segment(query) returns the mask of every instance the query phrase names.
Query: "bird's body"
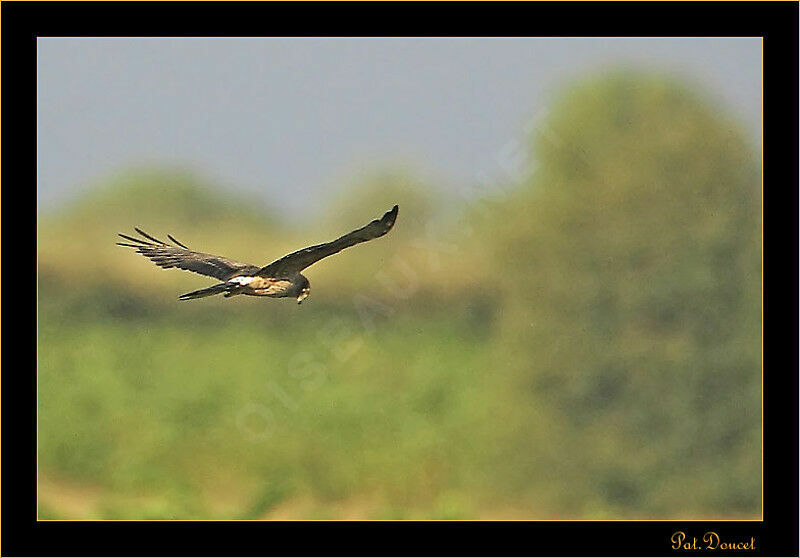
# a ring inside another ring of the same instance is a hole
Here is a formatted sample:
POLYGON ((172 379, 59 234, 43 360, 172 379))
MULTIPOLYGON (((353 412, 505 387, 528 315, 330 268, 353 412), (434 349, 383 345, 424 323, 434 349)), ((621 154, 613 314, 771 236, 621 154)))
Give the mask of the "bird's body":
POLYGON ((266 296, 275 298, 292 297, 300 298, 304 289, 308 289, 309 285, 307 278, 299 274, 292 278, 268 278, 244 275, 234 277, 227 281, 213 286, 181 295, 179 300, 189 300, 223 293, 226 298, 237 295, 266 296))
POLYGON ((263 267, 240 263, 217 256, 193 251, 168 234, 168 238, 175 244, 171 245, 154 238, 138 228, 134 229, 147 240, 119 234, 123 238, 136 244, 116 243, 122 246, 132 247, 162 268, 178 268, 217 278, 223 282, 209 287, 181 295, 179 300, 188 300, 221 294, 227 298, 236 295, 264 296, 276 298, 295 297, 300 304, 310 293, 310 282, 299 272, 317 261, 353 245, 383 236, 393 227, 398 211, 396 205, 380 219, 376 219, 363 227, 330 242, 309 247, 292 253, 263 267))
POLYGON ((240 290, 230 293, 228 296, 235 294, 243 294, 255 296, 269 296, 278 298, 285 297, 298 296, 304 287, 308 285, 308 280, 302 274, 297 274, 292 278, 281 279, 277 278, 265 278, 257 276, 243 276, 235 278, 230 281, 241 285, 240 290))

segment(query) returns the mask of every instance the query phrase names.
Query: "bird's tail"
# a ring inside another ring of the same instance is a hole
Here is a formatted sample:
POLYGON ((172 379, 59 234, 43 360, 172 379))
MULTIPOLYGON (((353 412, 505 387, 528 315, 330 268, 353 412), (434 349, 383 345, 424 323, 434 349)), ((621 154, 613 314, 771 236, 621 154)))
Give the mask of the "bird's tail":
POLYGON ((189 300, 211 296, 228 292, 234 285, 227 283, 221 283, 209 287, 180 295, 179 300, 189 300))

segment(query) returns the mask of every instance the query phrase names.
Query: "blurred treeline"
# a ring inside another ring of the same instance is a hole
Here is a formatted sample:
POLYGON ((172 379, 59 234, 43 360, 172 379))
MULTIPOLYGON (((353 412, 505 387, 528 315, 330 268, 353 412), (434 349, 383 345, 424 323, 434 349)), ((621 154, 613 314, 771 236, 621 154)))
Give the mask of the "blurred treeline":
POLYGON ((153 169, 122 172, 82 199, 39 217, 39 518, 491 518, 495 519, 630 518, 755 518, 761 513, 761 198, 759 156, 733 120, 690 86, 657 74, 617 72, 564 88, 529 138, 529 171, 520 179, 463 197, 443 194, 405 170, 377 172, 331 193, 327 213, 298 224, 251 200, 241 199, 189 172, 153 169), (192 248, 260 265, 298 248, 333 238, 381 214, 394 203, 401 205, 398 223, 390 235, 318 263, 307 271, 313 290, 306 303, 245 297, 179 302, 176 296, 214 281, 186 272, 160 270, 140 256, 114 245, 116 235, 138 225, 157 237, 171 233, 192 248))

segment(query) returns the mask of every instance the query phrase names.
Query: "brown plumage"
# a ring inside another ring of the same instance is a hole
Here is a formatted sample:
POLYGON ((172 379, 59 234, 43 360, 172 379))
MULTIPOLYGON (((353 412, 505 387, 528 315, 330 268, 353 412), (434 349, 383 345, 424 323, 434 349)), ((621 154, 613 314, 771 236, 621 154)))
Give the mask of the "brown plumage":
POLYGON ((256 296, 283 297, 296 297, 299 305, 310 293, 310 284, 300 271, 320 260, 344 249, 385 235, 394 225, 398 212, 397 204, 381 218, 330 242, 316 245, 291 253, 263 267, 238 262, 222 257, 191 250, 172 236, 167 235, 173 246, 157 239, 138 228, 134 228, 144 239, 137 238, 120 233, 121 237, 130 242, 117 242, 121 246, 131 247, 164 269, 177 268, 220 279, 222 283, 181 295, 179 300, 187 300, 220 294, 226 297, 241 294, 256 296))

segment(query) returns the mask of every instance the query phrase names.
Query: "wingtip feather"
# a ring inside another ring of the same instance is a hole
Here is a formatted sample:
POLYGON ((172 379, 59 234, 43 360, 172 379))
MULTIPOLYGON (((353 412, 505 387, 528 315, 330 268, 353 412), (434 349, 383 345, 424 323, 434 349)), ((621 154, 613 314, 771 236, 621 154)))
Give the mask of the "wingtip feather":
POLYGON ((399 208, 397 204, 396 204, 384 215, 383 219, 384 223, 390 228, 394 225, 397 217, 399 208))
POLYGON ((134 227, 134 228, 138 233, 147 238, 163 246, 168 246, 164 242, 146 233, 141 229, 138 227, 134 227))
POLYGON ((167 234, 168 238, 177 245, 185 249, 189 250, 189 248, 180 242, 170 234, 167 234))

